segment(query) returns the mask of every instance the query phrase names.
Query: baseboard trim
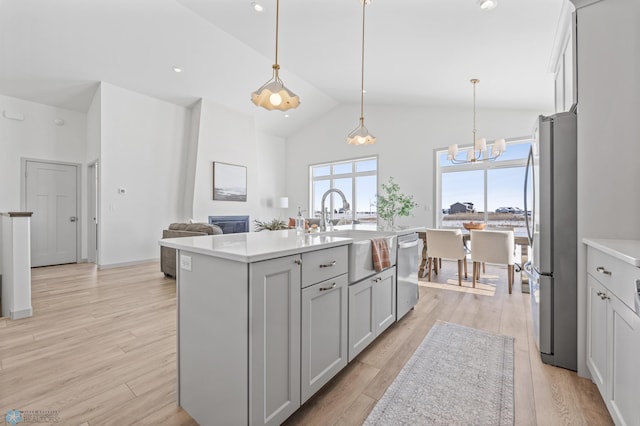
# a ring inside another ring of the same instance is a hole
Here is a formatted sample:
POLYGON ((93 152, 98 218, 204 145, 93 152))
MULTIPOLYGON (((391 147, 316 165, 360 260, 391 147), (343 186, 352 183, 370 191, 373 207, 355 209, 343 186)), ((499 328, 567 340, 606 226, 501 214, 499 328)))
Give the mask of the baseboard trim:
POLYGON ((33 310, 31 306, 27 308, 15 311, 10 311, 10 319, 12 320, 16 320, 33 316, 33 310))
POLYGON ((152 258, 154 259, 149 259, 127 262, 116 263, 106 264, 102 264, 97 266, 99 270, 104 269, 109 269, 123 267, 132 266, 150 263, 158 263, 159 265, 160 259, 158 258, 152 258))

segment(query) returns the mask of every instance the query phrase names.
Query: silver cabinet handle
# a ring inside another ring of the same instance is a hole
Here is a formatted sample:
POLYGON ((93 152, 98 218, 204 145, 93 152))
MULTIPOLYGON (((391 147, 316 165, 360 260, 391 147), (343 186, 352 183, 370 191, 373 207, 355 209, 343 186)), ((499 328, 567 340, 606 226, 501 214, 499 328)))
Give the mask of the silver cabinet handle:
POLYGON ((323 287, 319 288, 319 291, 327 291, 332 289, 336 287, 336 283, 335 282, 329 287, 323 287))
POLYGON ((334 260, 334 261, 328 263, 322 264, 319 265, 320 268, 323 268, 332 267, 336 265, 337 261, 334 260))
POLYGON ((413 241, 415 242, 405 243, 400 243, 397 247, 401 249, 413 247, 418 245, 418 240, 413 241))
POLYGON ((599 291, 595 294, 598 294, 596 295, 602 298, 603 294, 604 295, 606 294, 600 291, 599 291))
POLYGON ((295 264, 299 265, 303 264, 302 263, 301 259, 295 259, 294 262, 295 264))
POLYGON ((596 268, 596 271, 606 275, 612 276, 612 272, 605 269, 605 267, 600 266, 596 268))
POLYGON ((371 280, 375 283, 382 281, 381 280, 383 279, 379 277, 378 277, 371 280))
POLYGON ((69 222, 76 222, 77 218, 78 217, 72 216, 71 216, 69 220, 71 221, 69 222))

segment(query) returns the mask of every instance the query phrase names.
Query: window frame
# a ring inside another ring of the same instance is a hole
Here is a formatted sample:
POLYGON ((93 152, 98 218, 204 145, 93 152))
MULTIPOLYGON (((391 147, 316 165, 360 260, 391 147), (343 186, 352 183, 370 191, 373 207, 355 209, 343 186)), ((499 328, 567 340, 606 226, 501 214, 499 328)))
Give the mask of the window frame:
MULTIPOLYGON (((335 161, 317 163, 309 165, 309 192, 308 213, 310 218, 315 218, 316 213, 314 207, 315 198, 314 187, 314 183, 318 181, 329 181, 329 188, 334 188, 334 181, 337 179, 352 178, 352 183, 351 199, 348 200, 352 208, 351 212, 350 219, 354 220, 356 215, 357 199, 357 177, 374 176, 376 180, 376 195, 377 197, 378 185, 379 160, 378 155, 369 155, 371 156, 360 157, 335 161), (356 172, 356 163, 368 160, 375 160, 375 170, 356 172), (352 163, 352 172, 348 173, 334 174, 334 166, 339 165, 347 164, 352 163), (314 177, 312 172, 315 167, 329 166, 329 174, 324 176, 314 177)), ((334 209, 333 197, 328 197, 329 201, 328 210, 329 208, 329 216, 327 219, 334 219, 334 209)), ((377 222, 377 208, 375 216, 377 222)), ((322 206, 318 206, 319 211, 322 206)), ((348 218, 348 216, 343 217, 348 218)))
MULTIPOLYGON (((434 210, 434 225, 439 228, 442 227, 443 210, 442 201, 442 181, 443 173, 452 173, 457 172, 479 170, 483 171, 483 221, 489 224, 488 211, 488 171, 498 169, 520 167, 526 168, 527 162, 527 156, 521 159, 490 161, 484 161, 472 163, 448 165, 443 167, 440 164, 440 158, 442 153, 446 154, 449 148, 438 148, 434 150, 434 180, 435 184, 434 199, 434 205, 437 207, 434 210)), ((506 139, 507 146, 520 144, 529 142, 531 144, 535 140, 530 136, 506 139)), ((460 146, 460 150, 470 149, 472 144, 460 146)))

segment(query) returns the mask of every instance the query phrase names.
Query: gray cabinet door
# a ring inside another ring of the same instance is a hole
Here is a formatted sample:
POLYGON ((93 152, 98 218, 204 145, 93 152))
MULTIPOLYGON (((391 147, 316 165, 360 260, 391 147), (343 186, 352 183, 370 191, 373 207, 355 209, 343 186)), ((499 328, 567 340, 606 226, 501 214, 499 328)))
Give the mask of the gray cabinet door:
POLYGON ((306 288, 302 290, 302 338, 301 400, 302 404, 316 392, 343 368, 347 365, 347 315, 348 289, 347 274, 337 277, 306 288))
POLYGON ((380 334, 396 321, 396 302, 395 267, 381 272, 374 277, 375 281, 373 285, 375 332, 376 337, 380 334))
POLYGON ((350 362, 367 346, 375 339, 374 300, 374 279, 368 278, 349 286, 349 309, 348 313, 349 319, 349 332, 348 339, 349 343, 348 356, 350 362))
POLYGON ((296 255, 250 264, 249 310, 250 314, 249 329, 249 404, 251 425, 279 425, 300 407, 300 315, 301 287, 300 256, 296 255))

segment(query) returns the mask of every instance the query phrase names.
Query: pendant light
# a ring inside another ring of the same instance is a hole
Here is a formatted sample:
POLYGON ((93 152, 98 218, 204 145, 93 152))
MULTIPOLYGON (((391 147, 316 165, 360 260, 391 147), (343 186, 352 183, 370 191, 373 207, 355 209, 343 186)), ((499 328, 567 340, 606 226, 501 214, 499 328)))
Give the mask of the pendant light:
POLYGON ((447 159, 455 164, 474 163, 483 161, 496 160, 502 153, 506 151, 506 143, 505 139, 496 139, 493 145, 487 146, 486 139, 482 138, 476 139, 476 135, 477 131, 476 126, 476 85, 481 81, 478 79, 471 79, 470 81, 473 85, 473 142, 473 146, 467 152, 466 159, 457 159, 456 157, 458 153, 458 144, 453 144, 448 147, 448 154, 447 159))
POLYGON ((370 0, 361 0, 362 6, 362 41, 361 64, 361 93, 360 114, 359 125, 352 131, 347 136, 346 142, 351 145, 367 145, 376 143, 376 139, 368 130, 364 124, 364 114, 363 110, 364 100, 364 53, 365 31, 365 9, 370 0))
POLYGON ((299 106, 300 100, 298 96, 285 87, 283 82, 279 76, 279 71, 280 67, 278 63, 278 46, 279 0, 276 0, 276 33, 275 62, 273 66, 273 77, 259 88, 259 89, 252 93, 252 101, 256 106, 260 106, 268 110, 275 110, 285 111, 299 106))

